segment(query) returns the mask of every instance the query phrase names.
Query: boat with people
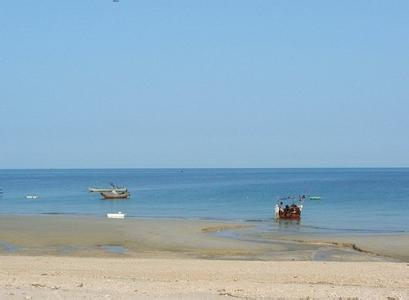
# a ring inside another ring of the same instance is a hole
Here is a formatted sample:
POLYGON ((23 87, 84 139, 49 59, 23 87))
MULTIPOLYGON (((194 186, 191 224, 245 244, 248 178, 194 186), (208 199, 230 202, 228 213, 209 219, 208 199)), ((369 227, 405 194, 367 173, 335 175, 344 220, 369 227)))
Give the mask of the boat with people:
POLYGON ((299 220, 301 219, 301 215, 303 208, 303 204, 302 204, 305 197, 304 195, 298 197, 298 199, 297 204, 295 200, 296 198, 294 196, 290 196, 277 199, 279 200, 277 204, 275 206, 275 216, 276 220, 284 219, 285 220, 299 220))
POLYGON ((102 192, 100 193, 103 198, 108 200, 111 199, 127 199, 130 197, 130 193, 126 191, 127 192, 120 192, 116 190, 111 190, 113 191, 106 192, 102 192))

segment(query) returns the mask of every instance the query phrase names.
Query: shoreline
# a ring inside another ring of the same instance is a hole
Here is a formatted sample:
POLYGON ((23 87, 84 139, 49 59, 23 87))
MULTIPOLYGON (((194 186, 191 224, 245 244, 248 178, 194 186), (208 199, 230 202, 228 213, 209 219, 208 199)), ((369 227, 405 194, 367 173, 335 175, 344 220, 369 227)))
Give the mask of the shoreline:
POLYGON ((35 215, 33 216, 1 216, 0 221, 0 255, 13 256, 51 256, 100 257, 176 258, 197 258, 235 260, 294 261, 409 261, 405 250, 409 248, 409 235, 353 236, 284 233, 276 232, 259 232, 253 223, 206 220, 132 218, 118 220, 96 217, 49 215, 35 215), (395 243, 395 247, 384 247, 385 240, 395 243))

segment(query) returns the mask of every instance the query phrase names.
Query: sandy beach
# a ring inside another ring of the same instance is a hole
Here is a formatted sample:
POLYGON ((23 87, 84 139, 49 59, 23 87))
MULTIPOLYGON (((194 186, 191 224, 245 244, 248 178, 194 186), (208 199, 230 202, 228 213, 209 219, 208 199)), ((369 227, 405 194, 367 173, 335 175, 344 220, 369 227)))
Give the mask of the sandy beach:
POLYGON ((52 216, 3 216, 0 220, 0 298, 15 299, 132 299, 158 298, 177 299, 212 299, 224 297, 279 299, 337 298, 382 299, 409 299, 409 265, 402 254, 407 244, 407 237, 403 235, 399 239, 395 236, 381 238, 367 237, 360 240, 359 248, 345 235, 342 240, 330 240, 326 237, 308 236, 291 236, 286 236, 275 233, 261 233, 254 230, 254 226, 249 224, 212 221, 139 219, 112 220, 94 217, 52 216), (389 239, 396 240, 394 251, 382 252, 387 246, 379 247, 389 239))
POLYGON ((194 259, 93 258, 63 257, 29 257, 1 256, 0 261, 0 297, 10 299, 178 299, 214 299, 223 298, 272 299, 409 299, 409 265, 405 263, 349 262, 293 262, 229 261, 194 259))

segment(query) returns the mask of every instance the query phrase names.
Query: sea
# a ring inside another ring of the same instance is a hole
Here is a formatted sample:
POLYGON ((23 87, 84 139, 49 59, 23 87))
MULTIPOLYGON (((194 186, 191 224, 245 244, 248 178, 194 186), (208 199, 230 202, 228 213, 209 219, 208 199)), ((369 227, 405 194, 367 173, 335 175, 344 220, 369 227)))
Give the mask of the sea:
POLYGON ((104 217, 107 213, 120 211, 126 213, 128 217, 143 218, 151 218, 217 220, 252 223, 270 230, 287 230, 300 232, 347 233, 400 233, 409 232, 409 168, 375 168, 319 169, 310 168, 306 169, 84 169, 0 170, 0 215, 62 215, 72 215, 104 217), (274 220, 274 206, 280 198, 291 196, 297 201, 299 195, 306 195, 303 205, 302 221, 281 223, 274 220), (103 200, 99 194, 87 192, 89 187, 108 187, 111 182, 119 186, 126 186, 132 195, 129 200, 103 200), (39 195, 38 199, 27 199, 26 195, 39 195), (310 200, 308 196, 319 196, 321 200, 310 200))

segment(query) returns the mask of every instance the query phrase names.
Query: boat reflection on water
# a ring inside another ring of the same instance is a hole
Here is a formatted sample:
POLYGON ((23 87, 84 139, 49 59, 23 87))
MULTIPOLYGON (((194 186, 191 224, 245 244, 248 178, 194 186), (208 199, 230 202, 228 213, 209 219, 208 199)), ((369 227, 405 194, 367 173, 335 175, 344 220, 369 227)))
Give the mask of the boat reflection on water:
POLYGON ((285 228, 289 228, 294 226, 295 225, 300 225, 301 223, 301 219, 293 219, 295 220, 285 219, 275 218, 274 220, 278 225, 280 227, 285 228))

